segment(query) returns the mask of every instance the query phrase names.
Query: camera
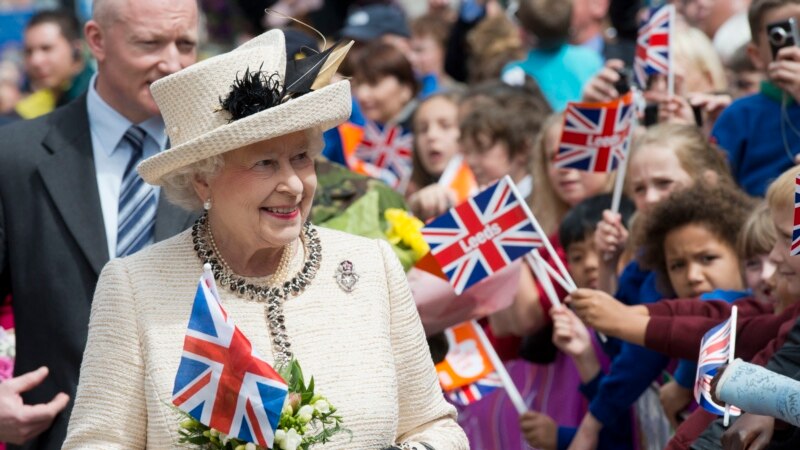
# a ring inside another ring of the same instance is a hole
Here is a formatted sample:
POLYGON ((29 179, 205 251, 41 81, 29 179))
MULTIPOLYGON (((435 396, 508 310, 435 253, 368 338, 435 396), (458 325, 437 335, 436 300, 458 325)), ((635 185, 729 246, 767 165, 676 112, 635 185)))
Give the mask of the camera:
MULTIPOLYGON (((658 103, 648 103, 645 108, 643 120, 642 122, 644 126, 650 126, 658 123, 659 106, 658 103)), ((699 127, 703 127, 703 114, 702 107, 695 105, 691 105, 692 110, 696 125, 699 127)))
POLYGON ((626 68, 621 69, 613 69, 619 74, 619 80, 614 83, 614 87, 617 92, 620 96, 624 96, 626 94, 630 91, 631 79, 632 74, 630 70, 626 68))
POLYGON ((773 59, 777 57, 778 51, 782 48, 792 46, 800 45, 800 34, 796 20, 793 18, 786 19, 788 20, 768 24, 766 28, 768 40, 773 54, 773 59))

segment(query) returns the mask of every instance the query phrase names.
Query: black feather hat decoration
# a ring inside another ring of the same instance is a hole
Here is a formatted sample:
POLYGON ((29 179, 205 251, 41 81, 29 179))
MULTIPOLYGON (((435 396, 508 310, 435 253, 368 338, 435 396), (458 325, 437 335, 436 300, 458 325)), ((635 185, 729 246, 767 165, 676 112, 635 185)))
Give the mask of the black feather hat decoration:
POLYGON ((261 70, 261 66, 257 71, 250 71, 249 66, 240 79, 238 75, 231 86, 231 90, 224 99, 219 98, 221 109, 229 112, 231 116, 229 123, 281 104, 284 97, 284 90, 278 73, 267 74, 261 70))

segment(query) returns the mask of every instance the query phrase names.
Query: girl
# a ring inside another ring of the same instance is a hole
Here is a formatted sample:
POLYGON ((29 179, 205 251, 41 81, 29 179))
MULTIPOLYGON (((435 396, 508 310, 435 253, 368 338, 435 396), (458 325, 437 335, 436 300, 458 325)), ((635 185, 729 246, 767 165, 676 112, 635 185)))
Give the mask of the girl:
MULTIPOLYGON (((647 217, 651 209, 674 192, 699 183, 735 188, 724 157, 710 145, 699 130, 693 126, 673 124, 661 124, 650 128, 635 141, 631 150, 625 192, 634 201, 638 212, 633 227, 647 217)), ((659 353, 613 340, 604 348, 613 360, 608 376, 603 380, 571 447, 572 450, 591 448, 604 424, 614 423, 645 392, 651 383, 661 372, 668 359, 659 353)), ((657 287, 655 273, 641 268, 636 260, 627 265, 618 279, 617 274, 622 252, 628 241, 628 231, 620 222, 619 216, 606 211, 595 233, 595 247, 602 256, 598 284, 601 290, 611 293, 626 304, 651 303, 664 297, 657 287)), ((661 429, 666 434, 666 426, 656 421, 647 421, 648 436, 657 433, 651 429, 661 429)))
POLYGON ((762 201, 752 212, 742 228, 737 241, 737 251, 743 264, 743 271, 746 285, 758 301, 775 306, 776 312, 780 312, 787 306, 780 301, 776 292, 775 265, 769 258, 769 253, 774 245, 777 238, 774 226, 770 218, 766 202, 762 201))
POLYGON ((468 187, 475 184, 474 177, 466 165, 458 164, 460 159, 458 110, 459 94, 454 93, 435 94, 422 101, 414 115, 412 122, 414 149, 412 157, 413 169, 407 197, 409 207, 414 214, 424 221, 442 214, 459 200, 459 193, 439 184, 439 180, 451 162, 458 165, 458 175, 467 179, 463 181, 468 187))

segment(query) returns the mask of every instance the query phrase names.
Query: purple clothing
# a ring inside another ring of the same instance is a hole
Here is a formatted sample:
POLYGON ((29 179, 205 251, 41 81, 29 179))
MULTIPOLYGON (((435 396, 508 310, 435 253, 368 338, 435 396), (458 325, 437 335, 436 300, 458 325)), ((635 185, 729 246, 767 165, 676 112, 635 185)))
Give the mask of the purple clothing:
MULTIPOLYGON (((532 364, 520 359, 513 360, 506 362, 506 368, 530 410, 546 413, 562 426, 578 427, 587 409, 588 404, 578 390, 580 379, 574 365, 569 357, 559 352, 554 362, 546 365, 532 364)), ((526 450, 530 449, 520 431, 518 414, 504 389, 497 389, 481 400, 466 407, 459 408, 458 422, 465 430, 472 450, 526 450)))

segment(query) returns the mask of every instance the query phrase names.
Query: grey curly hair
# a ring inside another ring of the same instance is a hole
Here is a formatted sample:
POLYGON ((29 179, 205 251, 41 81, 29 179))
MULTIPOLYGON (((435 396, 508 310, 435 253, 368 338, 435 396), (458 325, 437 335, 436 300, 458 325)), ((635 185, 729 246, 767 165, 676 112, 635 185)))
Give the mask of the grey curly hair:
MULTIPOLYGON (((224 158, 222 154, 218 154, 170 172, 162 177, 162 188, 168 200, 174 204, 189 211, 197 211, 203 208, 203 202, 196 193, 193 182, 197 179, 210 180, 217 176, 224 167, 224 158)), ((309 144, 308 149, 312 157, 318 156, 323 149, 322 130, 314 128, 304 130, 309 144)))

